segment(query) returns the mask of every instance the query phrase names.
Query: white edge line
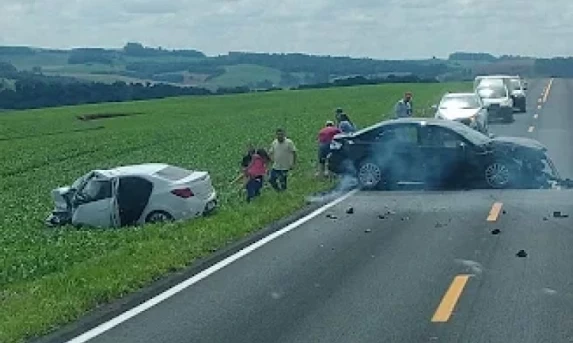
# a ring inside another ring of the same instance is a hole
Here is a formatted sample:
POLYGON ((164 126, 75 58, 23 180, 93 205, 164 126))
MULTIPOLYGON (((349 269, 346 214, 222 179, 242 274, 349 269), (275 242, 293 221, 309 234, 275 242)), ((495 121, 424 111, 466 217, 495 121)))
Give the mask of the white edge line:
POLYGON ((118 325, 164 301, 223 268, 237 260, 279 237, 298 227, 322 213, 328 209, 338 204, 358 192, 358 190, 353 190, 325 205, 281 229, 255 242, 232 255, 176 285, 160 294, 106 322, 66 342, 67 343, 84 343, 102 334, 118 325))

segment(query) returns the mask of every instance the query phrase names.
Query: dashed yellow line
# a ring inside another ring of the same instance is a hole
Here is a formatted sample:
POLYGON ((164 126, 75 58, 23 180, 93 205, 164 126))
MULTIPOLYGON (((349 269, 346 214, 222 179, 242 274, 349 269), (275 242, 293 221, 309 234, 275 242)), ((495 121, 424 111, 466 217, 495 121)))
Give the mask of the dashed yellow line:
POLYGON ((543 103, 547 102, 547 99, 551 89, 552 84, 554 79, 552 78, 551 78, 548 85, 543 98, 543 103))
POLYGON ((487 218, 488 223, 489 222, 493 222, 497 221, 498 216, 501 211, 503 204, 504 203, 499 202, 495 202, 492 206, 492 207, 487 218))
POLYGON ((469 279, 470 275, 457 275, 452 282, 449 288, 442 299, 431 320, 433 322, 447 322, 449 319, 463 291, 463 290, 469 279))

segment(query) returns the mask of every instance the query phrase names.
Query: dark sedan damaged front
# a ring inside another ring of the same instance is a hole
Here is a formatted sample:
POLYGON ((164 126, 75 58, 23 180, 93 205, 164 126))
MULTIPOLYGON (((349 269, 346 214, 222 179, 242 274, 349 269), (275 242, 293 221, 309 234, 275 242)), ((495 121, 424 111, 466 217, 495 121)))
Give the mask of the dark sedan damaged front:
POLYGON ((518 170, 519 176, 516 181, 515 188, 555 188, 558 184, 562 187, 568 187, 568 180, 562 180, 552 160, 547 154, 547 148, 537 141, 520 137, 499 137, 492 140, 496 155, 511 159, 516 165, 518 170))

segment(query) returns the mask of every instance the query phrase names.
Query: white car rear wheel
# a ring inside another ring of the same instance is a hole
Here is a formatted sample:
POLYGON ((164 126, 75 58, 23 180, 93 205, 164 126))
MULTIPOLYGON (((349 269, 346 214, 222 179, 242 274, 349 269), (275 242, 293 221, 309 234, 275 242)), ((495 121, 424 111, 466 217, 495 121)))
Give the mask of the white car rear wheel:
POLYGON ((152 211, 146 218, 145 222, 148 223, 162 223, 166 222, 173 221, 173 217, 168 213, 163 211, 152 211))

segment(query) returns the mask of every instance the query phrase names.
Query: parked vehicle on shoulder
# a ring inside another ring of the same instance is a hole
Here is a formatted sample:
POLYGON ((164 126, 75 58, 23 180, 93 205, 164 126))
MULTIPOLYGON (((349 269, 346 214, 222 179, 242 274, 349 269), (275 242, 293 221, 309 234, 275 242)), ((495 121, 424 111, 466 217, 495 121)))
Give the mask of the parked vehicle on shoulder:
POLYGON ((329 157, 329 168, 336 174, 354 176, 362 189, 396 189, 402 186, 416 184, 425 186, 445 188, 454 187, 482 187, 498 189, 507 188, 551 188, 550 181, 561 180, 553 163, 546 153, 547 149, 536 140, 517 137, 490 137, 456 121, 416 118, 405 118, 385 121, 352 134, 338 134, 333 140, 329 157))
POLYGON ((161 163, 142 164, 125 166, 110 169, 92 170, 74 181, 72 185, 54 189, 51 194, 56 206, 45 222, 50 226, 66 225, 98 227, 103 228, 112 227, 135 226, 143 224, 189 219, 210 213, 217 207, 217 193, 213 187, 209 173, 204 171, 196 171, 161 163))
POLYGON ((507 123, 510 123, 514 121, 513 107, 513 100, 508 89, 501 80, 496 80, 494 81, 490 80, 487 82, 481 83, 476 89, 475 91, 482 100, 488 111, 488 118, 493 119, 493 118, 500 119, 507 123))
POLYGON ((438 105, 434 105, 433 107, 436 111, 435 118, 440 119, 457 121, 485 134, 487 134, 489 129, 488 119, 488 111, 485 105, 479 96, 475 93, 448 93, 443 96, 438 105))

